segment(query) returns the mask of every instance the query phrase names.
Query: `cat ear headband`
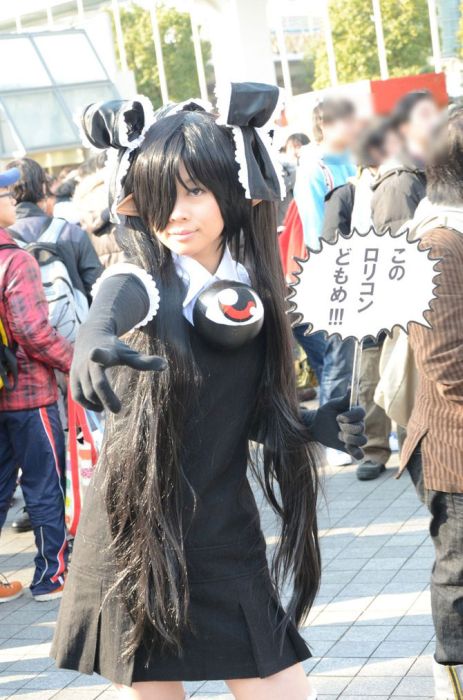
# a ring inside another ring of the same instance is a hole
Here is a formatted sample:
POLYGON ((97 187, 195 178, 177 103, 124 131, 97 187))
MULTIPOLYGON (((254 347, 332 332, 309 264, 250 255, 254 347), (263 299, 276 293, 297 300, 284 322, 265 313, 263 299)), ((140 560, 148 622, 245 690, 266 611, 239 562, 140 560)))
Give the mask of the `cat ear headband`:
MULTIPOLYGON (((138 213, 131 193, 124 197, 123 184, 135 152, 141 145, 149 128, 160 119, 182 111, 211 111, 211 106, 198 99, 191 99, 181 103, 166 105, 154 112, 150 102, 145 96, 138 96, 133 100, 116 100, 88 105, 82 116, 83 142, 85 146, 108 150, 107 168, 110 212, 113 223, 119 223, 119 214, 136 217, 138 213)), ((227 90, 218 95, 219 116, 216 122, 231 128, 236 148, 235 156, 239 166, 239 179, 245 191, 246 198, 254 200, 279 200, 285 197, 285 188, 277 156, 274 152, 267 131, 269 122, 279 101, 279 89, 275 86, 256 83, 232 83, 227 90)))

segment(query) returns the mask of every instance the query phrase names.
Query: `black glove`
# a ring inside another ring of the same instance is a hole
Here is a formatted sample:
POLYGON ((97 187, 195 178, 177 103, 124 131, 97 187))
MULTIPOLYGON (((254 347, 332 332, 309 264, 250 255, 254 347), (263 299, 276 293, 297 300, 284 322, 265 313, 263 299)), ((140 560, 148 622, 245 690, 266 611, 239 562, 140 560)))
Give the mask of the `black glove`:
POLYGON ((112 275, 102 282, 96 298, 90 309, 88 318, 78 331, 70 376, 71 392, 74 399, 85 407, 95 411, 102 411, 105 407, 116 414, 121 408, 121 402, 112 389, 105 372, 107 368, 123 365, 142 371, 162 371, 168 365, 162 357, 142 355, 121 341, 118 336, 122 335, 132 329, 145 318, 149 310, 149 299, 143 283, 133 274, 112 275))
POLYGON ((356 460, 360 460, 365 456, 361 447, 367 443, 364 420, 366 411, 359 405, 349 409, 350 397, 350 391, 343 398, 331 400, 315 411, 303 409, 301 415, 304 424, 309 430, 311 439, 331 448, 347 452, 356 460))

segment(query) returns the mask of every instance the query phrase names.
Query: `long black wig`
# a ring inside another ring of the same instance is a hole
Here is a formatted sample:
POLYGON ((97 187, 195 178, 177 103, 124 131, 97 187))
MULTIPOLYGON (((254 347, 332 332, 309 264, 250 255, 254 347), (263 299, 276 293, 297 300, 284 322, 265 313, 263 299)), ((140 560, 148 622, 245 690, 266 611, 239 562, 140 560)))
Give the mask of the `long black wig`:
POLYGON ((123 190, 133 194, 139 217, 129 217, 119 232, 119 240, 129 258, 152 274, 160 289, 161 304, 157 316, 144 328, 132 332, 127 342, 140 352, 165 356, 169 368, 161 373, 137 372, 125 367, 116 371, 115 388, 126 400, 121 414, 109 417, 102 457, 106 465, 105 497, 118 573, 117 587, 132 618, 132 631, 125 653, 130 656, 143 641, 154 639, 180 653, 182 629, 188 624, 189 593, 185 558, 181 492, 185 484, 182 430, 200 378, 197 371, 182 316, 183 284, 177 275, 171 253, 152 232, 165 230, 176 201, 179 172, 182 163, 193 181, 214 194, 224 221, 221 244, 230 246, 234 258, 244 263, 265 308, 265 356, 255 412, 259 441, 263 446, 263 458, 253 461, 268 499, 281 520, 281 536, 275 551, 271 573, 276 589, 281 590, 282 582, 291 577, 294 593, 286 615, 299 624, 311 607, 319 585, 320 567, 316 512, 318 481, 316 451, 299 419, 292 356, 290 326, 286 312, 286 291, 278 250, 274 204, 266 201, 253 207, 240 184, 232 137, 227 127, 217 125, 212 115, 198 112, 179 112, 152 125, 128 172, 123 190))

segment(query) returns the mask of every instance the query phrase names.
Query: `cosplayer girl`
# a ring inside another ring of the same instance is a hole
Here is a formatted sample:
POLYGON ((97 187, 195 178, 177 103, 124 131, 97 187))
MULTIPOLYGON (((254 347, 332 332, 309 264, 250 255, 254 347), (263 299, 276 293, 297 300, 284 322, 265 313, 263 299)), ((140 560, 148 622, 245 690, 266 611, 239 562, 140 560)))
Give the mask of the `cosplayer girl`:
POLYGON ((225 679, 236 700, 305 700, 316 697, 300 663, 311 655, 296 626, 306 618, 320 582, 320 562, 316 516, 317 482, 316 440, 361 457, 363 409, 348 410, 348 397, 302 415, 296 401, 289 325, 285 307, 285 287, 278 254, 273 201, 282 195, 263 127, 276 108, 278 89, 263 85, 234 83, 219 121, 193 101, 150 116, 143 100, 89 106, 83 120, 88 139, 99 148, 114 148, 113 211, 122 221, 121 239, 129 261, 103 273, 89 317, 78 335, 71 381, 74 397, 89 409, 110 411, 101 457, 85 504, 64 593, 52 653, 60 667, 99 673, 119 686, 123 697, 141 700, 184 700, 182 681, 225 679), (256 504, 246 476, 250 438, 264 446, 254 464, 270 503, 282 522, 270 574, 256 504), (280 601, 282 581, 291 578, 293 592, 285 611, 280 601))

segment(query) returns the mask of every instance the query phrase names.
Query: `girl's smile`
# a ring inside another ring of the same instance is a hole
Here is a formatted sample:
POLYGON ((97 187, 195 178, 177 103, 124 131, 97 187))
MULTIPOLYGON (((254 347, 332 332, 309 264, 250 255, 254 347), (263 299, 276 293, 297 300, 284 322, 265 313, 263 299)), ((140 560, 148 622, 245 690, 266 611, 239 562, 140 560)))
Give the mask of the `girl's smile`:
POLYGON ((156 231, 155 234, 162 243, 173 252, 184 256, 188 256, 196 260, 201 264, 212 274, 217 270, 222 254, 222 249, 220 244, 224 223, 220 208, 212 192, 202 187, 190 177, 184 165, 181 166, 177 183, 177 198, 166 229, 162 231, 156 231))

